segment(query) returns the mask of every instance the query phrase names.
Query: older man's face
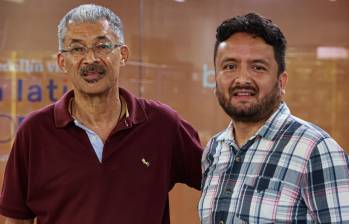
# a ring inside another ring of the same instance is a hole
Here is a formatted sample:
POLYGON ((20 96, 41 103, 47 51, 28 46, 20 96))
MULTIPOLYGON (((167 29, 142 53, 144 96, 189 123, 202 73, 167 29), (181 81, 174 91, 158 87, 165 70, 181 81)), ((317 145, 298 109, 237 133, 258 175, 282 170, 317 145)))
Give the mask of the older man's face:
POLYGON ((73 85, 74 90, 87 94, 100 94, 115 88, 118 86, 119 71, 120 67, 124 65, 128 55, 128 50, 126 46, 114 47, 108 51, 104 51, 92 50, 91 48, 100 49, 104 46, 114 46, 115 44, 119 44, 117 36, 111 28, 109 22, 106 20, 100 20, 93 23, 88 22, 78 23, 72 23, 68 24, 64 42, 64 49, 69 51, 58 54, 58 64, 64 71, 68 73, 73 85), (78 54, 79 49, 85 49, 90 48, 85 53, 78 54), (74 52, 70 51, 75 48, 74 52))

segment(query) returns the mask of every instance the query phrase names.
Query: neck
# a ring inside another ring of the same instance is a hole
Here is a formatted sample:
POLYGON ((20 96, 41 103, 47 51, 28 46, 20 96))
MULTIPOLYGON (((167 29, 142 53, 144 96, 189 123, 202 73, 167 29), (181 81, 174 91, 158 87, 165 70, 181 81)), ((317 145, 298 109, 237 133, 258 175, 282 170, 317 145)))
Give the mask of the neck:
POLYGON ((82 123, 93 130, 96 127, 102 127, 106 124, 112 124, 116 125, 120 115, 121 109, 121 103, 119 97, 119 93, 118 89, 113 90, 105 94, 95 95, 90 95, 75 91, 75 96, 72 105, 71 111, 73 116, 82 123))
POLYGON ((273 110, 272 110, 268 113, 262 113, 266 115, 266 116, 259 121, 248 122, 244 121, 239 121, 233 120, 233 133, 232 133, 235 139, 237 145, 240 147, 246 143, 265 123, 272 115, 278 108, 281 102, 281 100, 274 104, 273 110))
POLYGON ((240 147, 246 143, 260 128, 265 122, 264 119, 263 121, 250 123, 245 122, 233 121, 233 135, 235 139, 236 144, 240 147))

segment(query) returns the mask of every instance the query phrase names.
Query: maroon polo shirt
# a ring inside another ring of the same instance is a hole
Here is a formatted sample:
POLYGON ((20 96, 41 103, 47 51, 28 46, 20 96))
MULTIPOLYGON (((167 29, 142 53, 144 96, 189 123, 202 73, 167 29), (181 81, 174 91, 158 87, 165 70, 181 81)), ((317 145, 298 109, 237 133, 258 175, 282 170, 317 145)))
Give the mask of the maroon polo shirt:
POLYGON ((102 163, 99 162, 84 130, 75 125, 71 116, 68 111, 69 99, 74 96, 72 91, 66 94, 57 102, 29 115, 18 130, 17 135, 6 168, 0 202, 0 213, 9 217, 20 219, 38 218, 38 224, 100 224, 131 223, 154 224, 170 223, 169 212, 168 193, 176 182, 184 183, 196 189, 200 188, 201 175, 200 162, 202 153, 197 132, 172 109, 158 102, 137 98, 125 90, 120 88, 120 94, 126 99, 129 116, 121 119, 106 141, 104 147, 102 163))

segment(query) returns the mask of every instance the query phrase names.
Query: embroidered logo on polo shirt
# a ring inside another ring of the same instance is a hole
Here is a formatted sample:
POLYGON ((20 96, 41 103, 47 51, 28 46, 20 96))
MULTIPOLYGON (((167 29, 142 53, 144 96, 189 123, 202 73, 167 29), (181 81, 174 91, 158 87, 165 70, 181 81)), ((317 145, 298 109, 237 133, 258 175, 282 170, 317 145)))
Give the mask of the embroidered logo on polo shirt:
POLYGON ((147 167, 151 166, 150 165, 150 163, 144 158, 142 158, 141 162, 147 167))

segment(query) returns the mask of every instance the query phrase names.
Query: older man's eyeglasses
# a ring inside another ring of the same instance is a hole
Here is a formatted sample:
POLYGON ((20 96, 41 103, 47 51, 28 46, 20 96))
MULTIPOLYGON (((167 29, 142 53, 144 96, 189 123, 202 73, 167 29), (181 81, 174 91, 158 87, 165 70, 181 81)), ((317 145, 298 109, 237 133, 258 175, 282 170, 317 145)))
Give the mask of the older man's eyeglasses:
POLYGON ((98 44, 92 47, 88 47, 81 45, 77 45, 73 46, 68 49, 64 49, 60 51, 63 53, 70 53, 72 56, 77 57, 82 57, 86 56, 90 48, 93 51, 96 56, 107 56, 116 48, 124 46, 122 44, 118 44, 102 43, 103 44, 98 44))

